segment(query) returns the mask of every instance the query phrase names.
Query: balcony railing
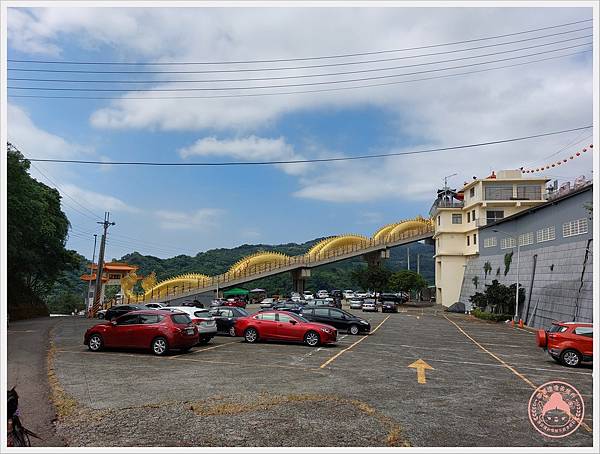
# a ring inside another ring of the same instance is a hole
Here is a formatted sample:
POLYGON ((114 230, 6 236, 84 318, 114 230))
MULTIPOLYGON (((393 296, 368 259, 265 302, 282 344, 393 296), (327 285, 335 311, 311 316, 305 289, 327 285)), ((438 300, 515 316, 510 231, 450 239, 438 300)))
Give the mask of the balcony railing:
POLYGON ((437 199, 433 204, 430 210, 430 216, 433 216, 438 208, 463 208, 464 206, 464 201, 449 200, 437 199))

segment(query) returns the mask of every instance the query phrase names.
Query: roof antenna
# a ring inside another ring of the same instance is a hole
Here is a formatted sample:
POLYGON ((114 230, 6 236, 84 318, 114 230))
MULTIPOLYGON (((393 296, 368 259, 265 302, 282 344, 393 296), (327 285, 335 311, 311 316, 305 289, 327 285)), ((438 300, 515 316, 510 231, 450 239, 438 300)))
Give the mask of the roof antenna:
POLYGON ((448 185, 447 184, 447 179, 449 178, 457 175, 457 173, 455 173, 444 177, 444 188, 445 190, 449 189, 448 185))

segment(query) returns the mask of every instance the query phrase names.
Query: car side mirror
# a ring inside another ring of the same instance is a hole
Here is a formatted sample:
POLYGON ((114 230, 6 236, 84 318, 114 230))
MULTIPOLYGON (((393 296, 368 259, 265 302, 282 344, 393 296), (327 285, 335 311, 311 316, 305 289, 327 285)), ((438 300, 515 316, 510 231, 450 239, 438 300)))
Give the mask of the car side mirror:
POLYGON ((290 323, 294 325, 298 322, 295 320, 290 320, 290 323))

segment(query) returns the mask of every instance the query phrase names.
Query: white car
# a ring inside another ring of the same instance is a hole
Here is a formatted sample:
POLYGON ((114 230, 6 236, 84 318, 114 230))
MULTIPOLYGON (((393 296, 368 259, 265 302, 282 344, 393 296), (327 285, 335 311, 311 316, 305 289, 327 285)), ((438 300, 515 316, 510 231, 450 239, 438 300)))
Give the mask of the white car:
POLYGON ((184 312, 191 318, 193 323, 197 326, 200 335, 199 344, 206 344, 217 334, 217 327, 216 322, 208 310, 194 307, 184 306, 179 306, 177 307, 172 307, 164 308, 176 312, 184 312))
POLYGON ((319 290, 316 295, 318 299, 323 299, 329 297, 328 291, 324 290, 319 290))
POLYGON ((298 302, 300 302, 302 299, 299 293, 295 292, 291 293, 291 298, 290 296, 291 301, 298 302))
POLYGON ((101 309, 96 312, 96 317, 99 319, 104 319, 107 311, 106 309, 101 309))
POLYGON ((344 290, 342 294, 344 299, 348 300, 354 298, 355 296, 354 291, 352 290, 344 290))
POLYGON ((361 309, 363 304, 363 300, 361 299, 354 298, 349 300, 349 307, 352 309, 361 309))
POLYGON ((371 297, 371 294, 368 292, 355 292, 354 295, 355 298, 367 298, 371 297))
POLYGON ((159 303, 149 303, 144 306, 148 307, 150 309, 160 310, 161 309, 165 309, 167 306, 164 305, 159 303))
POLYGON ((375 302, 370 301, 368 302, 363 302, 362 307, 362 311, 365 312, 369 311, 370 312, 378 312, 378 308, 375 302))
POLYGON ((274 299, 272 298, 265 298, 261 301, 260 306, 260 308, 271 308, 275 303, 274 299))
POLYGON ((309 291, 305 291, 304 290, 303 295, 304 300, 313 300, 314 298, 313 293, 309 291))

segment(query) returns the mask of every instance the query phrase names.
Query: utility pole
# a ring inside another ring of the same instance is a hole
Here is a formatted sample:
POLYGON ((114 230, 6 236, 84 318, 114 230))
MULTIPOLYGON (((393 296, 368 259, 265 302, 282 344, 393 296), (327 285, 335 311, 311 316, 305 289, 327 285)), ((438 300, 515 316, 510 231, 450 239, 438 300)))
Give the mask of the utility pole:
POLYGON ((420 274, 420 254, 417 254, 417 274, 420 274))
POLYGON ((410 247, 407 247, 407 269, 410 270, 410 247))
POLYGON ((104 230, 101 240, 97 269, 96 283, 95 287, 94 298, 94 302, 93 307, 95 307, 99 304, 100 300, 100 296, 102 285, 102 277, 103 269, 106 238, 108 227, 116 224, 113 222, 109 222, 110 213, 105 211, 105 217, 103 222, 96 222, 102 225, 104 230))
MULTIPOLYGON (((89 293, 91 290, 92 286, 92 282, 90 279, 88 289, 88 294, 87 294, 85 299, 86 311, 88 314, 91 309, 92 305, 90 304, 89 297, 89 293)), ((97 234, 94 234, 94 242, 93 255, 92 260, 90 266, 90 278, 93 274, 93 265, 95 260, 95 256, 97 241, 97 234)))

